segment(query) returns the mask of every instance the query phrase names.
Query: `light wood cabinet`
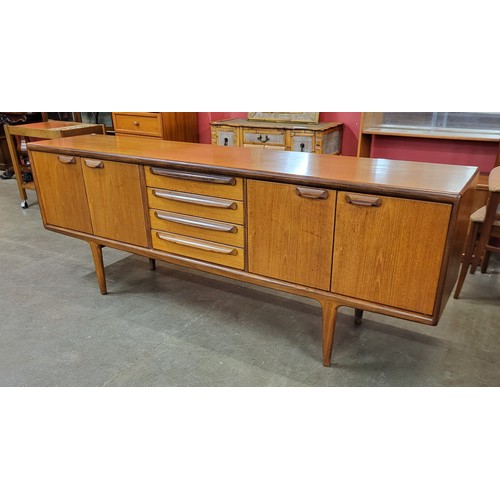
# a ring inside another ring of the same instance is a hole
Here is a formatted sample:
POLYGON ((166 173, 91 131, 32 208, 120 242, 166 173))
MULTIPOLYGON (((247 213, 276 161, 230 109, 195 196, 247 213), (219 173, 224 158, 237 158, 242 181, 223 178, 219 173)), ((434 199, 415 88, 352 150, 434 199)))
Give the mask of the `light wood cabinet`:
POLYGON ((343 124, 338 122, 309 123, 305 124, 282 122, 278 123, 240 119, 232 119, 211 122, 212 144, 224 146, 234 146, 250 148, 271 149, 336 155, 341 154, 341 144, 343 124))
POLYGON ((248 229, 248 266, 249 272, 328 291, 330 287, 330 272, 332 256, 336 192, 332 190, 254 180, 247 180, 248 229))
POLYGON ((332 282, 332 292, 373 302, 430 315, 433 313, 452 206, 447 204, 355 193, 339 192, 337 205, 332 282))
POLYGON ((141 187, 139 165, 86 158, 81 159, 86 192, 91 216, 94 235, 146 247, 148 243, 146 226, 144 202, 141 187))
POLYGON ((144 195, 140 179, 140 170, 138 165, 81 157, 74 155, 62 155, 32 152, 32 162, 36 163, 36 174, 35 179, 42 209, 42 216, 45 224, 73 230, 109 239, 116 240, 144 247, 148 245, 146 218, 146 209, 144 205, 144 195))
POLYGON ((203 144, 187 144, 149 139, 116 138, 96 135, 29 143, 45 228, 87 240, 91 248, 101 293, 107 293, 101 248, 107 246, 203 271, 315 299, 321 303, 323 319, 323 364, 330 365, 337 310, 341 307, 355 308, 359 320, 362 311, 366 310, 429 325, 437 324, 457 279, 464 240, 478 176, 478 168, 440 164, 440 176, 434 176, 436 165, 327 155, 297 155, 284 151, 229 148, 203 144))
POLYGON ((44 223, 54 226, 92 234, 92 224, 86 194, 80 158, 70 155, 59 155, 48 153, 38 153, 33 153, 36 163, 36 175, 35 180, 44 223))
POLYGON ((113 124, 116 136, 130 136, 161 139, 173 141, 194 142, 198 142, 198 122, 197 113, 193 112, 113 112, 112 115, 113 124))

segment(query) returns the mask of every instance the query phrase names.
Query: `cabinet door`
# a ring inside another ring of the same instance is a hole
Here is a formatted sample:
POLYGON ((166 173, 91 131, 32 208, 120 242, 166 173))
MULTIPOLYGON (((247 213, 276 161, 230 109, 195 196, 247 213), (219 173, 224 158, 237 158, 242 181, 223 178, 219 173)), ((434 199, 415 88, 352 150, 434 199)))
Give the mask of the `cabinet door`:
POLYGON ((80 158, 72 156, 33 152, 32 155, 33 169, 36 180, 37 193, 41 207, 42 216, 45 224, 66 228, 87 233, 92 233, 92 227, 85 189, 80 158))
POLYGON ((249 272, 325 290, 329 290, 332 256, 336 191, 262 181, 247 180, 248 223, 248 268, 249 272))
POLYGON ((142 194, 139 166, 125 163, 82 158, 82 167, 93 226, 95 235, 140 246, 147 246, 148 242, 146 226, 146 219, 145 206, 142 194))
POLYGON ((332 292, 416 312, 432 315, 445 247, 451 209, 450 205, 438 203, 379 196, 369 196, 352 193, 338 192, 332 282, 332 292))

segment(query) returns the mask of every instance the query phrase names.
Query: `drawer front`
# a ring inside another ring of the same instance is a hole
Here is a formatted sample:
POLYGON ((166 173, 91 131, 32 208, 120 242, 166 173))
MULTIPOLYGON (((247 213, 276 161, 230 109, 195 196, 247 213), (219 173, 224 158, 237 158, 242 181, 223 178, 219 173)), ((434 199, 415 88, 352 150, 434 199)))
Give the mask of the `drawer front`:
POLYGON ((162 136, 162 121, 160 113, 131 113, 119 112, 117 113, 113 113, 113 118, 115 131, 118 135, 122 134, 126 134, 146 136, 161 138, 162 136))
POLYGON ((170 190, 166 190, 154 188, 148 188, 148 199, 150 208, 168 211, 169 212, 191 215, 198 217, 212 219, 218 221, 231 222, 242 225, 244 222, 244 217, 243 202, 229 199, 219 198, 170 190))
POLYGON ((146 182, 147 186, 155 188, 161 188, 171 190, 238 200, 243 200, 243 180, 240 178, 215 174, 207 174, 152 167, 145 168, 146 176, 146 182))
POLYGON ((236 130, 232 128, 230 129, 218 127, 212 127, 212 144, 215 144, 223 146, 237 146, 237 139, 236 130))
POLYGON ((239 269, 244 269, 244 251, 240 248, 204 240, 156 230, 152 230, 152 244, 154 249, 197 259, 239 269))
POLYGON ((293 134, 292 137, 292 151, 305 152, 314 153, 314 135, 298 135, 293 134))
POLYGON ((285 133, 280 131, 271 129, 272 130, 261 129, 263 130, 253 129, 244 129, 243 133, 244 141, 243 139, 244 144, 250 143, 251 144, 263 144, 277 146, 285 146, 285 133))
POLYGON ((165 211, 152 209, 150 212, 151 228, 168 232, 235 246, 240 247, 244 247, 244 229, 241 225, 213 220, 165 211))

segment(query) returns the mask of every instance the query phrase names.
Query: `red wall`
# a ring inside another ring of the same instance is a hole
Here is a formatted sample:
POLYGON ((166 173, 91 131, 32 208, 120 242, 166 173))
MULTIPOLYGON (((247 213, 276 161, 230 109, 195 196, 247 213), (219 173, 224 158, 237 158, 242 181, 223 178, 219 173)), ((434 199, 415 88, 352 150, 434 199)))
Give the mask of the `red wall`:
MULTIPOLYGON (((478 166, 482 172, 489 172, 494 166, 498 148, 498 143, 494 142, 439 140, 435 139, 422 139, 382 136, 377 136, 373 138, 371 156, 378 158, 399 159, 426 162, 478 166)), ((319 120, 323 122, 330 121, 336 121, 344 123, 342 146, 342 155, 356 156, 361 112, 320 112, 319 120)), ((248 112, 202 112, 198 114, 200 142, 205 143, 211 143, 210 121, 234 118, 246 118, 248 112)))

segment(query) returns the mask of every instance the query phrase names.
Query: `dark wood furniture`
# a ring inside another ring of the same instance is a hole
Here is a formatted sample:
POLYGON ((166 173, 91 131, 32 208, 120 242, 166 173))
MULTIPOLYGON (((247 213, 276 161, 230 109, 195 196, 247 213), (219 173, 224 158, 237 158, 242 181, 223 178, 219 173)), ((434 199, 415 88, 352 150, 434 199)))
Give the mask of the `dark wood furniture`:
POLYGON ((481 273, 486 272, 491 252, 500 253, 500 167, 496 167, 490 173, 488 182, 488 186, 490 195, 485 206, 481 207, 471 215, 464 257, 457 285, 455 291, 454 298, 458 299, 468 270, 473 275, 480 264, 481 266, 481 273))
POLYGON ((44 226, 48 229, 87 241, 92 251, 101 293, 107 290, 101 249, 106 246, 275 289, 316 299, 323 307, 323 364, 330 365, 337 309, 343 306, 355 308, 358 322, 363 309, 429 325, 436 325, 456 282, 478 170, 472 167, 427 164, 248 148, 225 148, 220 146, 162 141, 151 139, 87 135, 28 144, 44 226))

